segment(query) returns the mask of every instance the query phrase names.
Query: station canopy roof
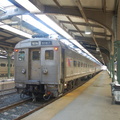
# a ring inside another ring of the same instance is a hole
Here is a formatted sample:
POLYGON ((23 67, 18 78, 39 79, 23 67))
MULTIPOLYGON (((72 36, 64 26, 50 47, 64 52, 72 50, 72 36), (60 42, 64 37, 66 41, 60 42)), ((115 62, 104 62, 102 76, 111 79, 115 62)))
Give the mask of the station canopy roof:
POLYGON ((68 45, 72 47, 77 51, 81 53, 82 50, 83 55, 95 60, 96 61, 106 65, 110 59, 110 54, 112 50, 112 45, 114 38, 114 24, 115 16, 117 13, 117 11, 119 0, 0 0, 0 48, 2 52, 0 50, 0 54, 5 54, 7 53, 3 50, 7 50, 9 49, 13 50, 15 45, 20 41, 31 37, 37 35, 41 37, 51 36, 52 37, 56 37, 56 36, 63 39, 67 39, 67 41, 62 40, 68 45))

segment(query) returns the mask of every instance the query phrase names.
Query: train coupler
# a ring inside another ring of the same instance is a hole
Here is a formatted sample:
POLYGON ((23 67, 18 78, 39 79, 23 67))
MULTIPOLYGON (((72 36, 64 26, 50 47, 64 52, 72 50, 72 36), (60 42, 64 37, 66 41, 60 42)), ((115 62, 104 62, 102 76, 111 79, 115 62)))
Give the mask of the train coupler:
POLYGON ((51 98, 52 94, 49 90, 48 92, 46 92, 43 96, 44 101, 45 100, 49 100, 51 98))

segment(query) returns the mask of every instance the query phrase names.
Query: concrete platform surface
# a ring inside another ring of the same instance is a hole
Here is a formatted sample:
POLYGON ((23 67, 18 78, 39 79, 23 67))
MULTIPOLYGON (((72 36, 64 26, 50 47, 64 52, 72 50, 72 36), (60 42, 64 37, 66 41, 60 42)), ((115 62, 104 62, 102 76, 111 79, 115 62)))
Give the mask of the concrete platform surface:
POLYGON ((24 120, 120 120, 120 104, 114 104, 113 106, 112 101, 111 90, 110 86, 111 80, 109 77, 108 73, 106 71, 102 71, 89 81, 88 82, 72 92, 63 97, 51 104, 38 111, 23 119, 24 120))
POLYGON ((3 90, 15 88, 15 82, 13 81, 8 81, 6 82, 0 82, 0 91, 3 90))

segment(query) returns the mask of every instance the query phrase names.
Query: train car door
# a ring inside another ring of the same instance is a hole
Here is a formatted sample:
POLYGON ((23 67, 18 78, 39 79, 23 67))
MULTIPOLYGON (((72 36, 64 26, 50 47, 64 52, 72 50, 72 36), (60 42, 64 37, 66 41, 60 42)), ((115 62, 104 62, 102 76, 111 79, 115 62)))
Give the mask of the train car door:
POLYGON ((61 81, 59 80, 60 78, 60 50, 59 48, 56 52, 54 49, 54 47, 48 47, 50 48, 46 47, 48 48, 42 48, 41 51, 41 56, 42 56, 41 60, 42 70, 46 69, 48 72, 46 73, 42 73, 42 83, 45 84, 57 84, 61 81))
POLYGON ((30 77, 29 75, 30 79, 33 80, 40 80, 41 78, 41 67, 40 58, 41 54, 40 56, 41 51, 40 53, 40 48, 36 48, 38 49, 30 49, 30 60, 29 58, 30 62, 29 60, 30 64, 29 68, 30 72, 30 75, 29 73, 30 77))

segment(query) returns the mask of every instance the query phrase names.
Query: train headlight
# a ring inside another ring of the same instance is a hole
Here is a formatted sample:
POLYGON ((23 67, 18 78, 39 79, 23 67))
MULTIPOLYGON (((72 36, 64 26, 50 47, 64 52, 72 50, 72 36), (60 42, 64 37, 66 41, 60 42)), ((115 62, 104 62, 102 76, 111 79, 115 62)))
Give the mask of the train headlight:
POLYGON ((48 72, 49 71, 45 68, 43 68, 43 74, 47 74, 48 72))
POLYGON ((23 68, 21 72, 24 74, 26 73, 26 70, 24 69, 23 68))

